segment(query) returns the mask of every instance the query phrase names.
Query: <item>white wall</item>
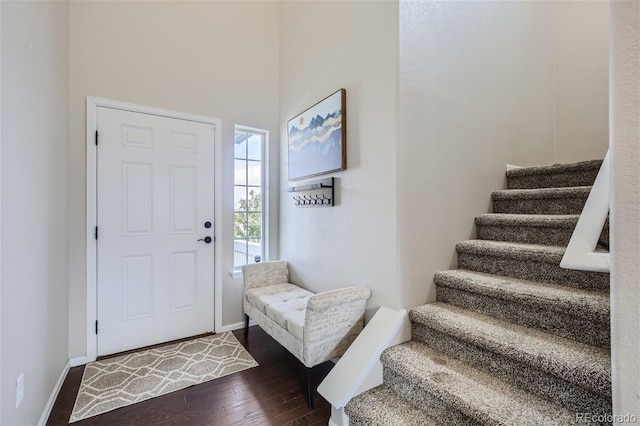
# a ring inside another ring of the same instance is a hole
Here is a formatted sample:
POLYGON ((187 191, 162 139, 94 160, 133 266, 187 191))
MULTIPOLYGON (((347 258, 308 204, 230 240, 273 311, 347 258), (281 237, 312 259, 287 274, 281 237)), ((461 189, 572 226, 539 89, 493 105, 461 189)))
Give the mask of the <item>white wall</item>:
MULTIPOLYGON (((85 97, 93 96, 215 117, 222 119, 222 223, 216 225, 218 240, 217 249, 222 251, 221 263, 223 300, 222 326, 242 322, 241 294, 242 282, 230 278, 233 259, 232 217, 233 195, 233 125, 240 124, 266 129, 271 132, 271 180, 277 183, 278 175, 278 4, 274 2, 127 2, 99 1, 95 2, 72 2, 70 8, 70 186, 71 201, 69 214, 71 255, 70 264, 70 357, 79 357, 85 354, 86 309, 84 252, 85 248, 85 97)), ((270 200, 275 209, 271 224, 272 250, 277 254, 277 184, 270 200)))
MULTIPOLYGON (((2 78, 2 56, 0 52, 0 309, 2 306, 2 261, 1 263, 2 255, 2 182, 2 104, 2 86, 1 82, 2 78)), ((3 383, 2 376, 2 316, 0 310, 0 383, 3 383)), ((1 53, 2 37, 2 5, 0 2, 0 51, 1 53)), ((0 385, 0 422, 2 419, 2 386, 0 385)))
POLYGON ((611 273, 612 341, 613 407, 616 415, 633 414, 640 419, 640 358, 638 354, 640 346, 640 176, 638 169, 640 162, 640 7, 638 1, 615 1, 611 3, 612 44, 611 67, 612 74, 611 85, 611 160, 612 172, 611 217, 612 269, 611 273))
POLYGON ((397 148, 398 204, 398 255, 403 306, 412 306, 436 299, 432 278, 436 271, 455 267, 455 242, 473 237, 473 216, 490 211, 490 191, 503 188, 505 163, 524 165, 552 164, 553 156, 553 14, 551 2, 400 2, 400 100, 399 139, 397 148))
MULTIPOLYGON (((2 380, 2 259, 2 184, 2 83, 2 55, 0 52, 0 383, 4 383, 2 380)), ((0 3, 0 51, 1 53, 2 39, 2 3, 0 3)), ((2 387, 0 384, 0 421, 2 421, 2 387)))
POLYGON ((2 257, 1 261, 2 299, 1 313, 2 319, 2 399, 0 425, 32 425, 38 422, 49 397, 67 361, 68 315, 68 227, 67 223, 68 187, 67 160, 68 138, 68 2, 18 2, 2 1, 2 71, 1 75, 2 99, 2 257), (24 371, 25 397, 19 408, 15 407, 16 379, 24 371))
POLYGON ((555 136, 554 161, 561 163, 604 158, 608 145, 609 50, 609 1, 561 1, 554 3, 554 62, 555 136))
POLYGON ((316 291, 359 285, 367 286, 373 291, 368 307, 384 305, 398 307, 395 242, 396 202, 395 159, 398 58, 398 2, 326 2, 282 2, 280 19, 280 89, 281 161, 280 256, 290 262, 292 280, 316 291), (296 207, 286 188, 294 184, 287 181, 287 148, 286 121, 340 88, 346 88, 347 108, 347 170, 333 174, 338 180, 337 205, 329 208, 296 207))

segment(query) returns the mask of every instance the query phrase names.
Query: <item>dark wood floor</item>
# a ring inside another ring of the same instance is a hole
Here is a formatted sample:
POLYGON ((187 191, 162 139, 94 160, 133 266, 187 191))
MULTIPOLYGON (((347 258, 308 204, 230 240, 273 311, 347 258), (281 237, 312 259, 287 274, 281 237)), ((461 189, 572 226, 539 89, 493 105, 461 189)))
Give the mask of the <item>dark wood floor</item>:
MULTIPOLYGON (((74 423, 79 426, 90 425, 222 425, 327 425, 330 415, 330 405, 315 392, 315 410, 308 409, 306 401, 306 369, 298 360, 258 327, 251 327, 248 342, 244 339, 242 330, 235 331, 234 335, 247 349, 260 366, 142 402, 74 423)), ((84 370, 84 366, 71 368, 50 415, 47 425, 67 425, 69 420, 84 370)), ((313 369, 314 380, 317 386, 332 367, 332 363, 326 363, 313 369)))

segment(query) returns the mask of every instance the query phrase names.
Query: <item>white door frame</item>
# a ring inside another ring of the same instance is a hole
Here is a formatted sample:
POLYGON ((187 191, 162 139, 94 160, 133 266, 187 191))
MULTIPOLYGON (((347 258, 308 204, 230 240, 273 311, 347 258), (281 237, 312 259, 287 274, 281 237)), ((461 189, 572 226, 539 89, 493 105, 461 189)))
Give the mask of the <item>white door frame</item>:
MULTIPOLYGON (((215 129, 214 165, 214 230, 219 229, 221 222, 221 159, 222 121, 220 119, 133 104, 93 97, 87 97, 86 104, 86 145, 87 149, 86 164, 86 310, 86 362, 95 361, 97 356, 97 336, 95 332, 95 323, 97 319, 97 241, 95 237, 95 230, 97 219, 97 149, 95 142, 97 124, 98 108, 103 107, 127 111, 154 115, 182 120, 199 122, 213 125, 215 129)), ((214 259, 214 318, 213 331, 222 324, 222 307, 221 286, 222 278, 220 264, 221 250, 216 245, 214 259)))

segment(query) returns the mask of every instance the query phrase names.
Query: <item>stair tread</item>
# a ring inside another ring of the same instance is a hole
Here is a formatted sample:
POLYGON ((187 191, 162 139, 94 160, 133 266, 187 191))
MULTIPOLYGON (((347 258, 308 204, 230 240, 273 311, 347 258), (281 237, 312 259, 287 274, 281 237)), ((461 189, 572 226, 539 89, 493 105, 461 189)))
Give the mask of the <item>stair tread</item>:
MULTIPOLYGON (((456 243, 456 251, 459 253, 464 253, 516 259, 550 263, 559 265, 566 249, 564 246, 558 246, 505 241, 483 240, 467 240, 456 243)), ((595 252, 603 252, 603 248, 597 247, 595 252)))
POLYGON ((443 303, 434 303, 417 307, 411 310, 410 315, 411 320, 464 341, 517 361, 525 363, 562 379, 591 389, 603 395, 611 391, 611 375, 609 350, 588 345, 533 329, 525 327, 443 303))
POLYGON ((589 194, 591 190, 592 186, 581 186, 577 187, 544 188, 526 189, 512 189, 493 191, 491 195, 492 200, 504 200, 527 199, 552 199, 578 197, 582 197, 586 198, 589 194))
POLYGON ((385 386, 381 385, 357 396, 349 402, 346 410, 350 418, 354 418, 367 424, 384 425, 413 426, 440 426, 441 424, 432 417, 399 396, 385 386))
POLYGON ((514 258, 522 260, 529 260, 541 262, 552 263, 559 265, 565 251, 566 247, 524 243, 486 240, 467 240, 456 243, 456 251, 459 253, 465 253, 483 255, 488 255, 496 257, 514 258))
POLYGON ((389 368, 419 388, 442 400, 467 416, 482 424, 511 425, 570 424, 575 418, 575 414, 546 400, 518 388, 452 357, 432 349, 419 342, 412 341, 386 349, 381 358, 385 368, 389 368))
POLYGON ((531 214, 488 213, 476 216, 475 221, 476 225, 495 226, 543 227, 548 228, 568 228, 575 227, 580 215, 553 215, 531 214))
POLYGON ((610 302, 609 295, 599 292, 580 289, 554 284, 549 284, 466 270, 450 270, 435 273, 435 280, 436 284, 506 300, 515 301, 574 316, 581 316, 600 321, 608 321, 610 316, 610 302))
POLYGON ((565 164, 558 164, 542 166, 526 167, 508 170, 506 173, 507 177, 512 177, 533 175, 552 174, 590 170, 599 170, 602 164, 602 160, 591 160, 587 161, 577 162, 565 164))

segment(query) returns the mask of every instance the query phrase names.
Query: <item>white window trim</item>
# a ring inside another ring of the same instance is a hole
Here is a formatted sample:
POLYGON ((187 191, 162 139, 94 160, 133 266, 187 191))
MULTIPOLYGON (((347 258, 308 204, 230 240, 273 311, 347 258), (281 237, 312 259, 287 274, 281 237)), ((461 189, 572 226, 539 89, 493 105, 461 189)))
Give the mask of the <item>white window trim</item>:
POLYGON ((238 268, 234 268, 234 269, 230 274, 232 278, 232 279, 236 280, 244 278, 243 277, 242 270, 238 268))

